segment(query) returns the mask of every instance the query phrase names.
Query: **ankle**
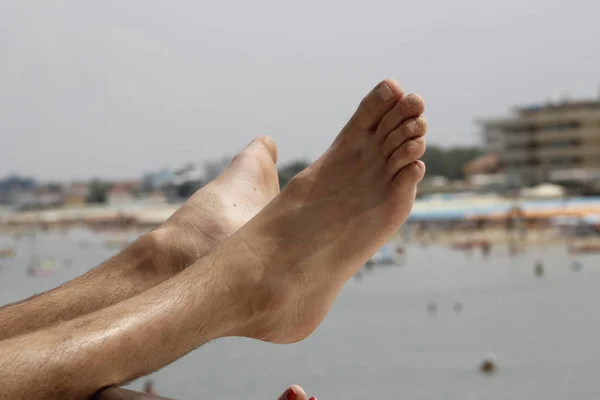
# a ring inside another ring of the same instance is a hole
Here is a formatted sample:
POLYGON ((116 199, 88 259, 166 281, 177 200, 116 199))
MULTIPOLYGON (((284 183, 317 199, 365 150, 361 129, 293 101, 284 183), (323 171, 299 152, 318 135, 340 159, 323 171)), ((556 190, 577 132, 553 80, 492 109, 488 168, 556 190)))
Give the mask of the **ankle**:
POLYGON ((273 271, 267 271, 267 267, 250 248, 247 241, 239 240, 239 236, 230 239, 217 247, 199 262, 205 267, 197 268, 198 274, 210 273, 219 292, 213 294, 224 306, 223 314, 229 315, 229 322, 226 336, 241 336, 259 339, 263 339, 273 333, 272 328, 279 325, 289 307, 295 290, 288 274, 273 273, 273 271), (210 272, 205 269, 210 265, 210 272))
POLYGON ((150 232, 139 240, 140 251, 144 251, 148 254, 152 254, 151 261, 151 267, 152 271, 161 281, 176 275, 194 262, 197 258, 195 248, 188 238, 181 237, 177 232, 169 228, 161 227, 150 232))

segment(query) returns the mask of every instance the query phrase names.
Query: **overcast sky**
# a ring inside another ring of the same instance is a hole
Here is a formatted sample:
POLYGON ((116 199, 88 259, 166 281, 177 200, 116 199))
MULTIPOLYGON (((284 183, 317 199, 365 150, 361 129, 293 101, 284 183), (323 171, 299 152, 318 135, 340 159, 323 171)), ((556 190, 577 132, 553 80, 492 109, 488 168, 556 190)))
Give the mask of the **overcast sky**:
POLYGON ((214 159, 235 152, 256 135, 269 134, 277 140, 282 162, 301 157, 314 159, 327 147, 365 92, 384 77, 395 77, 409 92, 419 92, 426 100, 430 142, 445 145, 476 143, 479 139, 475 118, 506 115, 514 105, 562 97, 597 97, 600 80, 600 0, 561 0, 476 0, 350 1, 346 0, 132 1, 52 1, 0 0, 0 176, 15 172, 40 178, 64 180, 100 176, 115 178, 139 176, 143 171, 214 159))

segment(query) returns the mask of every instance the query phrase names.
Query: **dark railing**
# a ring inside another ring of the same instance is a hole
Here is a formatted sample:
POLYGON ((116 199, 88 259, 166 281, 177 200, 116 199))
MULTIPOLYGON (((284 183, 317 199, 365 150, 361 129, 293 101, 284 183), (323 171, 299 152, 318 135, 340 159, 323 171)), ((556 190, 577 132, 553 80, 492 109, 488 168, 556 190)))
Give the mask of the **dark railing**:
POLYGON ((166 398, 139 392, 129 390, 120 388, 107 388, 97 393, 91 400, 174 400, 166 398))

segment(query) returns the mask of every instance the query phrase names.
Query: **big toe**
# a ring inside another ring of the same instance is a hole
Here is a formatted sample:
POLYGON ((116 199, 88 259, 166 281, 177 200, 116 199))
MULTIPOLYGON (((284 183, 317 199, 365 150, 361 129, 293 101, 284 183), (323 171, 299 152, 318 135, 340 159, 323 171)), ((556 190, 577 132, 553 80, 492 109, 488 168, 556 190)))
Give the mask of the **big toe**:
POLYGON ((300 386, 296 385, 292 385, 280 396, 278 400, 307 400, 306 394, 302 388, 300 386))
POLYGON ((368 94, 364 97, 355 113, 351 119, 351 123, 359 128, 371 130, 377 128, 381 120, 396 104, 399 100, 403 98, 404 94, 402 87, 393 79, 386 79, 380 83, 368 94))
POLYGON ((273 162, 276 163, 278 159, 278 153, 276 144, 274 140, 268 136, 264 135, 257 137, 253 140, 246 146, 245 150, 256 153, 258 153, 266 151, 269 155, 273 162))
POLYGON ((233 158, 230 166, 226 171, 223 178, 227 184, 237 184, 241 181, 251 182, 255 185, 255 189, 265 193, 271 198, 279 192, 279 182, 277 169, 275 165, 277 158, 277 148, 275 142, 269 136, 260 136, 255 139, 233 158))

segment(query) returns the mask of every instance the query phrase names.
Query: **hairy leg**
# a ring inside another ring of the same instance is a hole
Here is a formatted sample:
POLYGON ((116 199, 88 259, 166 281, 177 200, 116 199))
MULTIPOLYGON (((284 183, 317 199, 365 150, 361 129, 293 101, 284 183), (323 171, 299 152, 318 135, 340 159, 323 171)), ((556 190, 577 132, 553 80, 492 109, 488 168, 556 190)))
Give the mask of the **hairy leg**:
POLYGON ((420 116, 425 106, 418 96, 405 96, 397 83, 391 80, 383 82, 367 95, 352 118, 323 156, 298 176, 272 201, 247 224, 205 256, 176 276, 134 297, 90 314, 49 328, 0 342, 0 365, 8 366, 0 370, 4 393, 11 399, 86 399, 101 388, 120 384, 155 371, 208 341, 226 336, 244 336, 277 343, 289 343, 303 339, 319 325, 343 285, 404 222, 413 204, 417 184, 424 174, 424 165, 418 160, 424 152, 425 121, 420 116))
POLYGON ((248 295, 249 287, 233 287, 244 284, 236 279, 229 282, 227 272, 215 267, 214 263, 201 261, 158 285, 135 296, 89 314, 40 330, 0 341, 0 378, 4 397, 12 399, 87 399, 100 389, 122 384, 152 372, 173 361, 195 348, 213 339, 229 335, 234 332, 239 320, 245 318, 239 303, 241 294, 248 295))
POLYGON ((225 172, 215 180, 197 192, 160 228, 143 236, 130 246, 100 266, 58 288, 15 304, 0 308, 0 340, 33 331, 101 309, 133 296, 156 285, 181 271, 210 250, 216 244, 236 231, 252 217, 279 192, 279 186, 276 167, 277 151, 274 143, 269 137, 261 137, 256 139, 234 158, 225 172))

